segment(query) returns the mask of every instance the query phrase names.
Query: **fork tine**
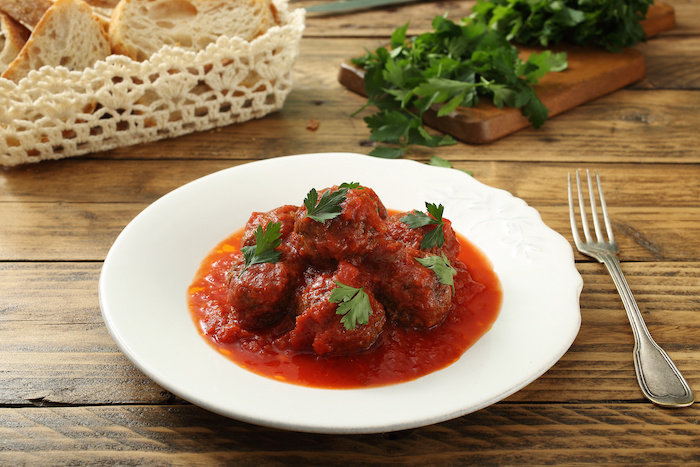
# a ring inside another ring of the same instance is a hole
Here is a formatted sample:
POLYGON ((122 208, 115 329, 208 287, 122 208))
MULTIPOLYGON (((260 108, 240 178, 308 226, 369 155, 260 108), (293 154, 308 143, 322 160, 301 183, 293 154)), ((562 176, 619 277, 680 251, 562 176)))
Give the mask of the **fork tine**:
POLYGON ((577 246, 581 243, 581 239, 578 230, 574 205, 572 187, 571 174, 569 171, 568 176, 568 197, 571 229, 574 241, 577 246))
MULTIPOLYGON (((589 197, 590 201, 591 213, 597 241, 605 241, 602 232, 598 216, 596 203, 595 192, 591 177, 590 171, 586 169, 587 182, 589 190, 589 197)), ((598 185, 598 189, 600 193, 600 185, 598 185)))
POLYGON ((599 175, 597 169, 595 172, 596 178, 596 182, 598 189, 600 203, 605 225, 608 238, 610 243, 615 243, 615 240, 613 231, 607 208, 599 175))
POLYGON ((585 203, 582 192, 581 185, 579 170, 576 171, 577 192, 578 196, 580 217, 581 217, 582 229, 587 242, 589 242, 592 240, 586 214, 585 203))

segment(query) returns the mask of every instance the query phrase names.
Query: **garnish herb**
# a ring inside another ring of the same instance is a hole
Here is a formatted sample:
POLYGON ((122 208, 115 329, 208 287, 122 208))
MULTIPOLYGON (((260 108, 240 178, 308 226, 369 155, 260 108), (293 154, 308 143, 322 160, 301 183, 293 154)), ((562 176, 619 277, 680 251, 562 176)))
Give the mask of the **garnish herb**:
POLYGON ((342 210, 341 204, 345 199, 348 192, 351 189, 361 188, 360 184, 355 182, 349 183, 342 183, 336 191, 327 190, 318 201, 318 192, 313 187, 309 192, 304 202, 307 212, 306 216, 321 223, 339 216, 342 210))
POLYGON ((328 190, 324 193, 319 202, 316 189, 312 188, 304 201, 307 211, 306 217, 308 217, 319 222, 323 223, 340 215, 342 209, 340 205, 345 199, 347 189, 339 189, 335 191, 328 190))
POLYGON ((245 261, 243 270, 240 272, 239 277, 246 271, 248 267, 254 264, 267 263, 274 263, 280 260, 281 252, 274 250, 281 245, 281 225, 278 221, 273 223, 268 223, 264 229, 260 224, 254 232, 256 245, 245 246, 241 248, 245 261))
POLYGON ((339 304, 335 313, 342 315, 341 322, 345 327, 346 330, 352 330, 358 325, 367 324, 372 313, 369 297, 363 288, 355 288, 344 284, 335 280, 336 287, 331 292, 329 299, 331 303, 339 304))
POLYGON ((444 244, 445 240, 443 229, 444 223, 442 218, 444 210, 444 206, 426 202, 427 214, 419 211, 408 214, 399 219, 410 228, 414 229, 428 225, 435 225, 434 228, 425 234, 421 242, 421 249, 429 249, 435 246, 439 248, 444 244))
POLYGON ((422 258, 414 258, 422 265, 434 271, 440 283, 451 286, 454 294, 455 292, 454 281, 454 277, 457 273, 455 269, 451 265, 444 253, 441 256, 433 255, 422 258))
POLYGON ((645 40, 646 36, 639 20, 645 19, 649 6, 653 5, 653 0, 556 0, 478 0, 472 10, 471 19, 503 33, 509 39, 521 44, 537 44, 545 46, 566 42, 581 45, 593 45, 602 46, 611 51, 617 51, 645 40))
POLYGON ((398 147, 376 147, 369 155, 387 158, 401 157, 411 144, 433 147, 455 144, 456 140, 450 135, 441 136, 429 133, 422 124, 422 113, 434 106, 439 107, 438 116, 448 115, 458 107, 470 107, 477 104, 480 96, 490 97, 498 108, 506 106, 519 108, 535 127, 542 126, 549 113, 531 87, 548 71, 558 71, 566 68, 566 54, 555 54, 549 51, 531 55, 525 63, 519 58, 517 49, 510 44, 503 33, 489 28, 484 22, 470 21, 457 24, 441 16, 436 16, 432 24, 434 31, 411 38, 406 38, 407 24, 398 28, 392 34, 389 49, 381 47, 352 61, 365 70, 365 90, 369 100, 358 112, 369 106, 375 106, 378 112, 364 118, 371 132, 370 140, 397 145, 398 147))
POLYGON ((430 159, 429 164, 430 165, 440 167, 448 168, 452 168, 453 167, 451 162, 447 160, 433 155, 430 159))
MULTIPOLYGON (((438 167, 449 168, 453 168, 452 162, 434 155, 430 157, 429 165, 438 167)), ((471 176, 473 176, 473 172, 468 170, 456 169, 462 171, 466 173, 471 176)))

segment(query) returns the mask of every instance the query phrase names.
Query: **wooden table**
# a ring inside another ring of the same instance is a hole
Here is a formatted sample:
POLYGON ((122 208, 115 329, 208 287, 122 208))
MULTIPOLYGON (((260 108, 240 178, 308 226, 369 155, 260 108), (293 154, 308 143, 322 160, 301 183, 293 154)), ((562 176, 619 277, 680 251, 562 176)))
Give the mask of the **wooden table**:
MULTIPOLYGON (((661 409, 642 398, 631 359, 633 337, 619 298, 604 267, 576 253, 577 267, 586 282, 581 297, 582 329, 568 353, 542 377, 502 402, 458 419, 409 431, 370 435, 322 435, 291 432, 251 425, 219 416, 179 399, 147 378, 117 349, 101 318, 96 287, 106 252, 125 225, 151 202, 187 182, 218 170, 257 160, 293 154, 335 151, 369 153, 368 131, 361 118, 350 116, 365 100, 339 86, 336 77, 340 61, 384 43, 394 28, 410 20, 409 34, 428 30, 431 18, 448 10, 453 19, 467 14, 473 2, 443 1, 409 5, 382 13, 361 13, 324 19, 309 18, 296 69, 296 84, 282 111, 259 120, 174 139, 54 162, 44 162, 0 172, 0 465, 54 464, 212 465, 533 464, 700 463, 700 407, 661 409), (321 122, 317 131, 306 129, 311 119, 321 122)), ((486 146, 447 146, 434 152, 488 185, 507 190, 536 208, 548 225, 570 239, 566 202, 565 175, 576 168, 597 168, 601 172, 621 251, 622 266, 654 338, 669 352, 696 393, 700 393, 700 25, 700 0, 670 0, 677 13, 677 28, 637 47, 648 60, 645 80, 554 118, 539 130, 527 129, 486 146)), ((426 161, 433 152, 416 149, 408 158, 426 161)))

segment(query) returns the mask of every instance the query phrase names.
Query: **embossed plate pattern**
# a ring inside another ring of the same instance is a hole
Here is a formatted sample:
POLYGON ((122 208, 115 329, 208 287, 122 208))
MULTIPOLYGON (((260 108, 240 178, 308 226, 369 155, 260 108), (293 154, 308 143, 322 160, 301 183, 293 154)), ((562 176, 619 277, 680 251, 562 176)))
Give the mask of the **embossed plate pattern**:
POLYGON ((385 160, 355 154, 327 153, 273 158, 223 170, 180 187, 149 206, 122 231, 106 257, 100 280, 99 293, 103 317, 110 333, 124 354, 149 377, 172 393, 216 413, 252 423, 300 431, 334 433, 369 433, 414 428, 462 416, 497 402, 519 390, 547 371, 569 348, 580 328, 579 297, 583 282, 574 265, 572 248, 564 238, 543 224, 538 212, 507 192, 484 185, 463 172, 404 160, 385 160), (310 187, 321 188, 354 180, 374 189, 389 209, 406 210, 424 207, 425 200, 445 205, 445 217, 489 257, 501 281, 504 295, 501 313, 490 331, 456 362, 446 368, 410 382, 383 387, 352 390, 332 390, 308 388, 279 382, 250 373, 220 355, 200 337, 187 309, 186 291, 204 257, 218 242, 243 225, 252 211, 265 211, 283 204, 301 204, 310 187))

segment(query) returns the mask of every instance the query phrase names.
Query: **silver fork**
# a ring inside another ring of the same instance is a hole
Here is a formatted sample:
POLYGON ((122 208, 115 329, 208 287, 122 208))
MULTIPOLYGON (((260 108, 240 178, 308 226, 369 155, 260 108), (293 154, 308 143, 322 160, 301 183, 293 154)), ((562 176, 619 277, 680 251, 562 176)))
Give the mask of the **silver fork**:
POLYGON ((579 172, 577 169, 576 179, 579 210, 585 241, 580 238, 577 224, 572 189, 571 173, 568 174, 568 193, 571 227, 575 245, 580 252, 595 259, 604 264, 611 276, 620 295, 633 331, 635 342, 633 354, 637 378, 643 394, 652 402, 662 407, 686 407, 692 405, 694 401, 693 392, 667 353, 652 339, 630 289, 622 273, 617 256, 619 250, 615 240, 602 189, 598 172, 595 172, 599 200, 608 239, 604 238, 598 217, 594 190, 590 172, 586 170, 591 212, 596 239, 592 238, 587 219, 579 172))

